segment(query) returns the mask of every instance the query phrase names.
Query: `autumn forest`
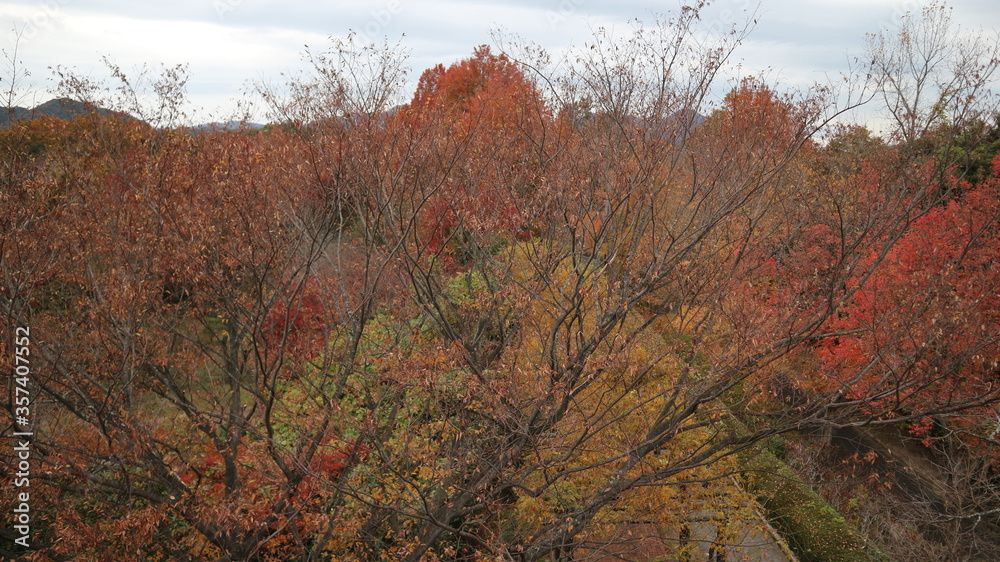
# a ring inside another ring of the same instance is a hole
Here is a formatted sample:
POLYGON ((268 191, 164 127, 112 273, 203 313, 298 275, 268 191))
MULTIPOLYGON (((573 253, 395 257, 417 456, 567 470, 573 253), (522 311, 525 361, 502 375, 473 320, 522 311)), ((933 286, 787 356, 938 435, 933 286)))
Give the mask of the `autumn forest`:
POLYGON ((868 51, 845 76, 807 91, 788 91, 759 77, 723 80, 728 58, 750 31, 744 25, 706 39, 693 6, 614 36, 598 30, 584 47, 559 60, 523 39, 503 36, 457 63, 425 69, 408 93, 407 52, 397 45, 364 45, 351 36, 305 54, 313 73, 258 92, 273 119, 263 128, 198 129, 180 125, 185 69, 166 68, 146 93, 119 68, 112 89, 57 67, 59 95, 110 111, 11 120, 0 132, 0 349, 2 425, 0 558, 29 560, 704 560, 740 543, 734 529, 764 518, 800 560, 991 560, 1000 556, 1000 153, 1000 101, 992 90, 1000 55, 995 37, 954 34, 946 7, 935 5, 869 37, 868 51), (848 123, 853 109, 867 110, 883 129, 848 123), (711 527, 711 546, 695 538, 711 527))

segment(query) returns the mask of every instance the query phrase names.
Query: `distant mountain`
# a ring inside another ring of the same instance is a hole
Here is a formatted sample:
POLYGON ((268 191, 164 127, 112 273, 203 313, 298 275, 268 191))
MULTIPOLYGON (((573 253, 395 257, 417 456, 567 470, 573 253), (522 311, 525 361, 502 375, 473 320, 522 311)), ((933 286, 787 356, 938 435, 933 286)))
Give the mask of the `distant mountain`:
POLYGON ((266 125, 243 121, 228 121, 226 122, 216 122, 198 125, 191 127, 194 131, 201 132, 232 131, 243 131, 263 129, 266 125))
POLYGON ((15 107, 8 110, 0 110, 0 126, 5 126, 11 120, 18 121, 30 118, 31 111, 22 107, 15 107))
POLYGON ((113 111, 108 109, 98 107, 92 104, 67 98, 56 98, 43 103, 32 109, 17 107, 6 109, 0 109, 0 127, 6 127, 11 120, 17 121, 46 116, 69 120, 95 112, 105 115, 116 115, 131 119, 135 118, 126 113, 113 111))

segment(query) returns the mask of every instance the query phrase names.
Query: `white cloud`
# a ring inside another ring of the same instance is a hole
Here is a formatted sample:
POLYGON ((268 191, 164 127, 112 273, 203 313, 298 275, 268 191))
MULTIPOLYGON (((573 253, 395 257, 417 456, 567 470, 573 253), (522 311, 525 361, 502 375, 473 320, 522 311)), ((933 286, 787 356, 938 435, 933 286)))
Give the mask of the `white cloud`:
MULTIPOLYGON (((675 10, 679 3, 650 0, 531 0, 461 2, 452 0, 372 0, 357 2, 304 2, 269 0, 174 0, 170 2, 119 0, 8 0, 0 3, 0 21, 29 26, 19 48, 24 66, 32 70, 37 85, 45 87, 46 68, 57 64, 100 76, 102 55, 110 55, 124 70, 142 65, 189 63, 191 74, 189 89, 194 105, 209 108, 229 105, 226 100, 238 96, 245 81, 263 78, 278 81, 280 72, 303 68, 300 57, 304 44, 322 49, 330 34, 342 36, 352 29, 377 40, 385 36, 412 49, 413 82, 425 68, 438 63, 447 64, 468 56, 477 45, 493 43, 490 32, 498 27, 560 53, 570 44, 581 45, 589 39, 593 29, 604 26, 626 32, 631 18, 651 19, 651 13, 675 10)), ((747 41, 735 54, 743 75, 764 72, 788 86, 806 86, 847 68, 847 54, 860 54, 865 34, 893 25, 906 9, 920 9, 916 0, 764 0, 755 14, 757 0, 718 0, 704 11, 702 24, 720 28, 754 13, 759 22, 747 41)), ((955 21, 966 27, 1000 28, 1000 13, 990 0, 966 0, 954 10, 955 21)), ((7 37, 8 51, 14 43, 7 37)))

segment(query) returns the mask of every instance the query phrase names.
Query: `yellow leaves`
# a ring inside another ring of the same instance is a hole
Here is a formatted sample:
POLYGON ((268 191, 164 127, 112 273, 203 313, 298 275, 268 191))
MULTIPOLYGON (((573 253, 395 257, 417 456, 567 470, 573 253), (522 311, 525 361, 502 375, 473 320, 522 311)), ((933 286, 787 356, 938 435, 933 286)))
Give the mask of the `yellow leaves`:
POLYGON ((529 535, 537 529, 553 515, 552 507, 540 496, 533 496, 520 492, 512 513, 507 524, 516 527, 514 531, 518 535, 529 535))

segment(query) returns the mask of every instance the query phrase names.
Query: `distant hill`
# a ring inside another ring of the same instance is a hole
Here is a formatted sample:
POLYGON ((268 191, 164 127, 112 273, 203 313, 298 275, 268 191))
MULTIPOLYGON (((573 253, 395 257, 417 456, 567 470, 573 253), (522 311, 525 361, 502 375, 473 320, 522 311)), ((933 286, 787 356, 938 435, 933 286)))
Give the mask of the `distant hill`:
POLYGON ((133 119, 129 114, 98 107, 92 104, 67 98, 56 98, 43 103, 32 109, 17 107, 7 109, 0 109, 0 127, 6 127, 11 120, 17 121, 47 116, 70 120, 79 116, 96 112, 106 115, 117 115, 133 119))
POLYGON ((258 130, 263 129, 266 125, 243 121, 229 121, 225 122, 216 122, 198 125, 190 128, 197 132, 241 131, 258 130))

